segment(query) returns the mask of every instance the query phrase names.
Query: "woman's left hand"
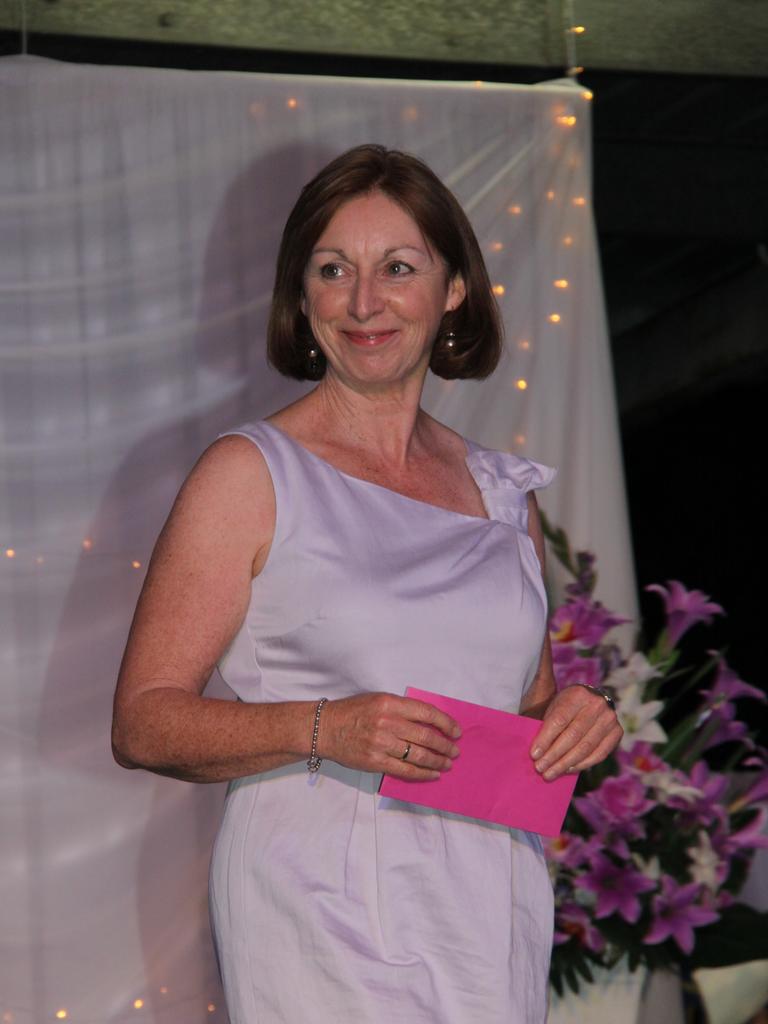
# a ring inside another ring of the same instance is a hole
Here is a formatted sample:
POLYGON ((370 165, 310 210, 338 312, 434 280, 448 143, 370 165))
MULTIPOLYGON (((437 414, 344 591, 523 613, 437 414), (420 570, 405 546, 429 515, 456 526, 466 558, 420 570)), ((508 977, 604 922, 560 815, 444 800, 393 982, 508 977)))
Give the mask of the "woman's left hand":
POLYGON ((533 744, 531 750, 537 772, 541 773, 546 781, 550 781, 568 772, 575 773, 594 766, 606 758, 620 742, 623 732, 615 712, 601 694, 579 684, 569 686, 554 696, 542 717, 542 727, 533 744))

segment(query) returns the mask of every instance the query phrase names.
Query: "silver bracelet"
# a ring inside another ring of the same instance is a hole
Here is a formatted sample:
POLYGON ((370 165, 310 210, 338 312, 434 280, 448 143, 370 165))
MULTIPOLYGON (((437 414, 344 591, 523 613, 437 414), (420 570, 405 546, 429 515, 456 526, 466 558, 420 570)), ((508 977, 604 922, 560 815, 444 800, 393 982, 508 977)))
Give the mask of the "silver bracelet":
POLYGON ((318 737, 321 711, 329 699, 324 697, 319 701, 315 712, 310 756, 307 762, 307 768, 310 773, 316 773, 319 769, 322 763, 322 759, 317 756, 317 741, 318 737))
POLYGON ((615 701, 609 692, 603 688, 586 684, 581 684, 585 688, 597 694, 603 698, 611 709, 615 711, 615 701))

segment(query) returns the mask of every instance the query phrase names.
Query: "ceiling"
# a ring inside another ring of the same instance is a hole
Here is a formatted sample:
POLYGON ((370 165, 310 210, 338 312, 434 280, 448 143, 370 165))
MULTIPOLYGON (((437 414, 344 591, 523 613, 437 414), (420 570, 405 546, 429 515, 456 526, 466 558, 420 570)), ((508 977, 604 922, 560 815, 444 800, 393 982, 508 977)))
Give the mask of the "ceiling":
POLYGON ((768 5, 761 0, 729 0, 727 4, 698 0, 645 0, 641 3, 597 0, 476 0, 471 5, 462 0, 382 0, 374 6, 367 0, 325 0, 322 4, 301 0, 167 0, 0 0, 0 29, 19 28, 24 19, 30 32, 314 53, 552 67, 578 63, 588 68, 715 75, 762 76, 768 74, 768 5), (567 52, 564 29, 577 23, 585 32, 571 36, 576 58, 567 52))

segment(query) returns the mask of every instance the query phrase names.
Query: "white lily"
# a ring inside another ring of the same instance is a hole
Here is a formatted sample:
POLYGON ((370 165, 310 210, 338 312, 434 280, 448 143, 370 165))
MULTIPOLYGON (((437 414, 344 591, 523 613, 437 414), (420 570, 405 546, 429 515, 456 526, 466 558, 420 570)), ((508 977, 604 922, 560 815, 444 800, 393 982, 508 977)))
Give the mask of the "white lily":
POLYGON ((626 688, 634 685, 641 686, 649 680, 661 674, 647 659, 641 652, 634 652, 625 664, 614 670, 605 680, 604 685, 619 694, 626 688))
POLYGON ((687 852, 688 856, 693 863, 689 869, 689 873, 693 881, 713 891, 717 889, 720 883, 718 872, 722 862, 718 855, 712 847, 709 835, 701 829, 698 833, 698 845, 694 847, 689 847, 687 852))
POLYGON ((626 683, 617 694, 616 712, 624 732, 620 745, 622 749, 629 750, 638 742, 643 741, 653 744, 666 741, 667 735, 655 719, 664 707, 663 701, 656 700, 645 703, 642 702, 642 691, 640 682, 626 683))
POLYGON ((654 855, 647 859, 636 853, 632 853, 632 859, 639 871, 647 877, 655 881, 659 881, 662 873, 659 857, 654 855))
POLYGON ((677 780, 672 771, 652 771, 644 774, 643 780, 653 791, 659 803, 666 804, 670 797, 679 797, 690 803, 702 796, 701 790, 694 786, 688 785, 677 780))

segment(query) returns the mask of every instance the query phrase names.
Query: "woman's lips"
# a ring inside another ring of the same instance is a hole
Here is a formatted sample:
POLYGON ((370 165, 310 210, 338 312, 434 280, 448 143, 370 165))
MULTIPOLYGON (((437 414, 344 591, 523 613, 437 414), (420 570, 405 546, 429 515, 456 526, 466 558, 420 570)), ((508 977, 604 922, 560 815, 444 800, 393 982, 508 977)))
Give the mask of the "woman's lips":
POLYGON ((346 331, 341 332, 354 344, 363 347, 374 347, 384 343, 394 336, 396 329, 376 331, 346 331))

